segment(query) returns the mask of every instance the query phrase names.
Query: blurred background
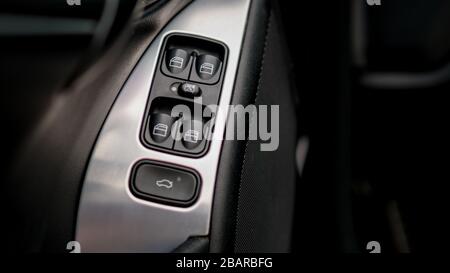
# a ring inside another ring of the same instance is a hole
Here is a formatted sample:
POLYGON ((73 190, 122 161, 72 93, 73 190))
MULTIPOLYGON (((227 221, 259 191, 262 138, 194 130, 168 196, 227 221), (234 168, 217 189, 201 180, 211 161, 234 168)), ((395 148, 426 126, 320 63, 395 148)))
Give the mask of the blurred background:
POLYGON ((446 252, 449 239, 447 185, 449 174, 447 170, 449 146, 448 120, 450 116, 450 109, 447 105, 450 79, 450 2, 443 0, 381 0, 379 5, 369 5, 367 0, 321 2, 305 1, 300 5, 281 3, 288 42, 291 51, 300 97, 300 126, 309 137, 311 143, 297 199, 298 219, 312 219, 312 223, 298 222, 299 237, 296 245, 302 251, 306 241, 308 250, 322 251, 325 244, 336 250, 365 249, 368 241, 375 240, 381 243, 383 250, 392 253, 415 252, 446 252))

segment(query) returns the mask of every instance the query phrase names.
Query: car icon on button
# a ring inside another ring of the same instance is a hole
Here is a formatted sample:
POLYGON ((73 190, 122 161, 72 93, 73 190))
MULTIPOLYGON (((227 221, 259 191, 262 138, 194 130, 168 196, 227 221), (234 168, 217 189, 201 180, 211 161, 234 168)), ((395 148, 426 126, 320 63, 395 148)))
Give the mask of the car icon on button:
POLYGON ((161 179, 163 180, 158 180, 156 181, 156 185, 159 187, 166 187, 164 188, 171 189, 173 186, 173 182, 167 179, 161 179))

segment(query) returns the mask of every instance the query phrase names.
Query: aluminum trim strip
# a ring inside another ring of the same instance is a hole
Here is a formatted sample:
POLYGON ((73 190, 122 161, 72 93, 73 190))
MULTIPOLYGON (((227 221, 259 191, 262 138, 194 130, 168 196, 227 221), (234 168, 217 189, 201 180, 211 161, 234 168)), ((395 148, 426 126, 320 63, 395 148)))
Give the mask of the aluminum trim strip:
POLYGON ((169 23, 148 48, 127 81, 108 116, 99 136, 89 163, 82 191, 76 227, 76 240, 80 242, 82 252, 170 252, 182 243, 190 236, 208 235, 209 231, 214 188, 222 141, 213 138, 208 153, 201 158, 188 158, 147 149, 141 143, 139 137, 141 125, 155 68, 164 38, 171 33, 183 33, 201 36, 217 40, 227 45, 229 50, 227 69, 224 78, 219 106, 224 106, 226 110, 217 116, 214 134, 224 135, 228 105, 231 101, 246 24, 250 0, 197 0, 188 6, 169 23), (198 200, 193 206, 186 208, 174 207, 138 199, 131 194, 129 188, 129 178, 133 164, 144 159, 159 161, 184 166, 195 170, 201 175, 202 187, 198 200))

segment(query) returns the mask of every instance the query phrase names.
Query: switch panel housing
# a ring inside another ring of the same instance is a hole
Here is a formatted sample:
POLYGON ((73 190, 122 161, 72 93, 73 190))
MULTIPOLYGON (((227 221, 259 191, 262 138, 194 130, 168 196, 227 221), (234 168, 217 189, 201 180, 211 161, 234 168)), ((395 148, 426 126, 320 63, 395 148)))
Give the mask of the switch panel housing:
POLYGON ((157 66, 151 88, 143 121, 141 140, 145 147, 170 153, 192 157, 201 157, 207 152, 209 145, 208 137, 212 134, 214 122, 214 112, 206 108, 210 105, 217 105, 219 101, 228 53, 227 47, 222 43, 201 37, 182 34, 170 34, 163 43, 157 66), (206 117, 202 114, 205 110, 209 113, 206 117), (177 109, 187 109, 181 113, 177 109))

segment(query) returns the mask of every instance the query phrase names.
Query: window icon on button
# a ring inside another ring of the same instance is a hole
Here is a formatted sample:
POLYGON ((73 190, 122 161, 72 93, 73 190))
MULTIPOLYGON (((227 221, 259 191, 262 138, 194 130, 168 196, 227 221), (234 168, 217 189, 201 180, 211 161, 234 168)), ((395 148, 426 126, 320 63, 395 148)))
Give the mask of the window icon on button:
POLYGON ((172 67, 182 69, 183 67, 184 59, 180 57, 176 56, 172 58, 171 58, 169 63, 169 67, 172 67))
POLYGON ((214 73, 214 64, 208 63, 203 63, 200 67, 200 73, 204 73, 206 74, 213 75, 214 73))
POLYGON ((199 140, 199 132, 195 130, 188 130, 184 135, 183 140, 186 142, 194 143, 196 144, 199 140))
POLYGON ((162 137, 166 137, 168 132, 168 126, 165 124, 159 123, 155 125, 153 129, 153 135, 161 136, 162 137))

